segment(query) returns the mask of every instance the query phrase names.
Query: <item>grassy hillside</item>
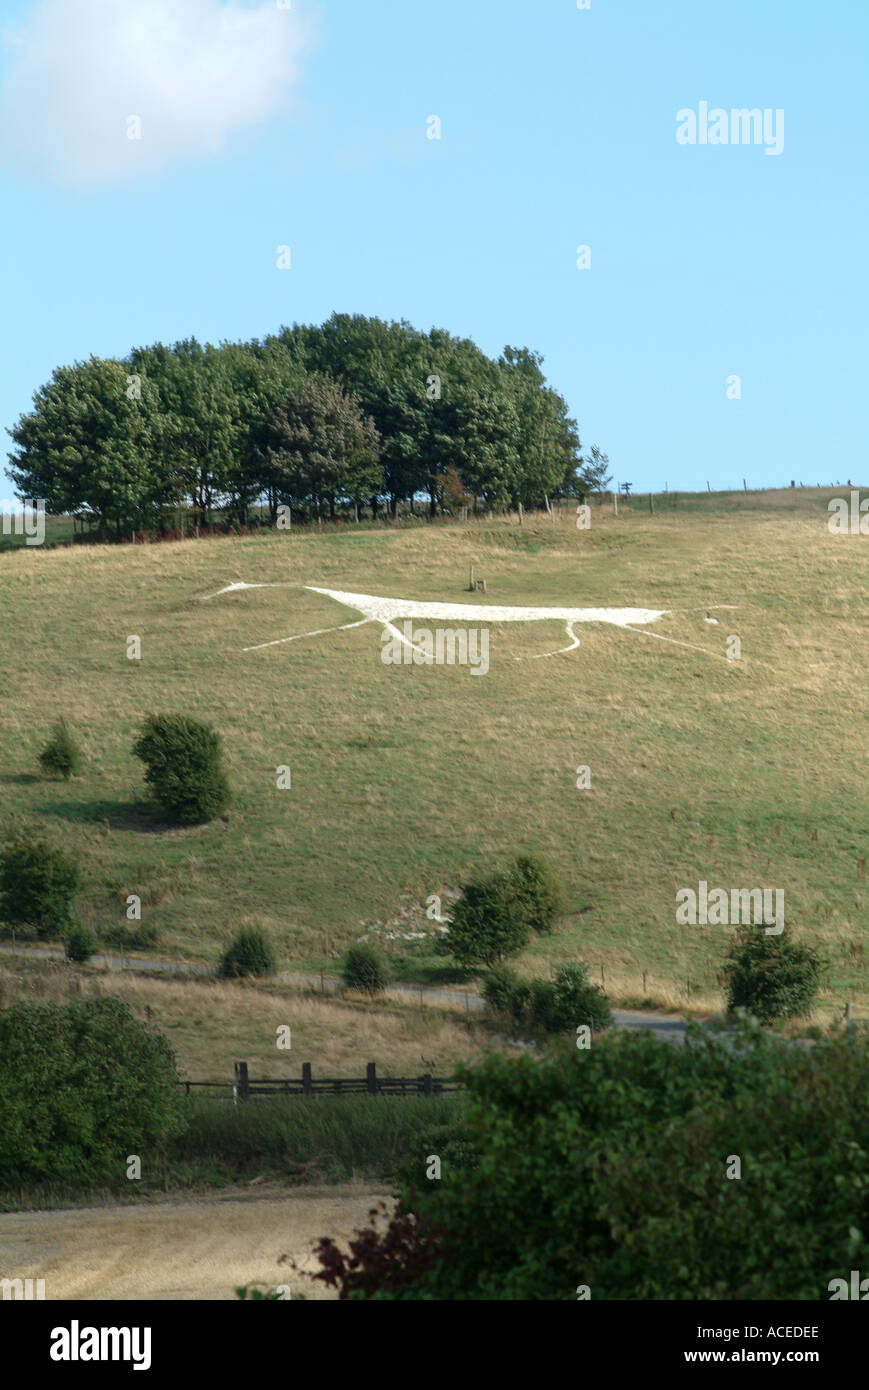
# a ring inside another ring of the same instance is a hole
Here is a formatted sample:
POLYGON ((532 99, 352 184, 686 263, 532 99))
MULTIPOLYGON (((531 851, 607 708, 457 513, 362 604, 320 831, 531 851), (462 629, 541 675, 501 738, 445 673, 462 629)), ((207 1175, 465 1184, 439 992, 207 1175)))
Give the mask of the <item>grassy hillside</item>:
MULTIPOLYGON (((557 961, 584 957, 616 998, 653 997, 716 1007, 716 977, 731 928, 676 926, 675 890, 707 880, 711 886, 783 888, 787 920, 799 935, 826 943, 834 965, 830 1010, 850 998, 868 1014, 865 964, 867 809, 864 741, 867 665, 862 616, 869 555, 866 538, 829 535, 825 490, 684 498, 593 510, 591 530, 576 530, 572 514, 429 525, 417 523, 131 547, 15 550, 1 555, 0 829, 26 820, 81 859, 85 883, 79 914, 98 927, 123 919, 126 895, 139 893, 147 920, 161 929, 161 953, 212 961, 238 924, 257 921, 271 931, 283 965, 318 967, 333 953, 375 926, 420 921, 427 896, 456 889, 465 875, 524 849, 545 853, 567 882, 571 912, 555 936, 535 941, 519 965, 543 974, 557 961), (265 588, 206 598, 233 581, 317 586, 426 600, 529 605, 635 606, 675 610, 644 633, 582 624, 580 649, 567 655, 516 661, 566 645, 563 624, 536 623, 493 626, 489 674, 473 677, 465 667, 385 667, 375 623, 246 653, 243 647, 359 619, 359 614, 299 587, 265 588), (144 804, 141 767, 130 751, 141 717, 154 710, 182 711, 212 721, 223 734, 235 799, 226 819, 194 830, 168 830, 144 804), (66 785, 41 778, 36 759, 53 721, 63 713, 88 754, 84 773, 66 785), (487 595, 465 593, 469 562, 487 582, 487 595), (742 661, 722 660, 730 633, 742 641, 742 661), (126 659, 126 638, 141 636, 143 660, 126 659), (276 789, 277 765, 291 765, 292 789, 276 789), (577 765, 591 766, 591 790, 575 788, 577 765)), ((434 977, 437 962, 427 940, 391 944, 406 978, 434 977)))
POLYGON ((251 1078, 300 1078, 302 1062, 311 1062, 315 1077, 363 1077, 367 1061, 374 1060, 382 1076, 449 1075, 458 1061, 476 1059, 487 1049, 506 1050, 506 1044, 490 1031, 482 1014, 466 1014, 460 1005, 442 1010, 388 998, 373 1000, 351 993, 337 998, 270 982, 161 979, 130 971, 108 972, 92 966, 72 971, 64 963, 4 954, 0 961, 0 1009, 22 1000, 48 1000, 65 1004, 76 998, 110 996, 123 999, 137 1017, 165 1035, 171 1043, 182 1080, 232 1082, 234 1062, 247 1059, 251 1078), (291 1027, 291 1048, 280 1051, 276 1044, 278 1027, 291 1027))

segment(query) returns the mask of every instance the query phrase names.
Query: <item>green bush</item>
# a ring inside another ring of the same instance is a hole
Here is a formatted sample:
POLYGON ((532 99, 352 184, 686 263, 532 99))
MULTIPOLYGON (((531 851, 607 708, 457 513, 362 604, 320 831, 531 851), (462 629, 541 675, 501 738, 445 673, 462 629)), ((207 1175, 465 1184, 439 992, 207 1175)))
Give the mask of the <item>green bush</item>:
POLYGON ((729 1012, 742 1007, 763 1023, 805 1015, 810 1012, 821 981, 825 963, 820 953, 813 948, 795 943, 786 928, 778 936, 749 928, 741 928, 732 942, 724 969, 729 1012))
POLYGON ((378 953, 371 947, 364 943, 358 943, 347 949, 342 962, 342 977, 345 987, 368 992, 373 995, 384 990, 388 979, 385 965, 378 953))
POLYGON ((144 723, 142 732, 132 751, 146 766, 145 779, 167 820, 177 824, 200 824, 211 820, 224 811, 230 800, 229 788, 221 763, 221 738, 209 725, 178 715, 150 715, 144 723))
POLYGON ((585 965, 577 963, 560 965, 553 980, 536 979, 524 982, 509 967, 499 966, 490 971, 484 984, 483 994, 487 1004, 494 1012, 510 1016, 515 1022, 554 1033, 572 1031, 583 1023, 597 1032, 611 1025, 612 1017, 606 997, 599 987, 590 983, 585 965))
POLYGON ((689 1023, 685 1046, 669 1046, 644 1031, 609 1030, 588 1050, 561 1048, 541 1056, 491 1057, 459 1071, 471 1101, 467 1139, 477 1161, 436 1181, 401 1187, 399 1213, 413 1213, 412 1229, 352 1245, 359 1258, 350 1274, 331 1248, 321 1252, 325 1278, 337 1275, 341 1296, 436 1301, 576 1301, 579 1285, 588 1285, 591 1300, 828 1301, 831 1281, 869 1267, 869 1187, 865 1171, 869 1145, 869 1038, 855 1028, 802 1049, 750 1022, 726 1037, 689 1023), (741 1182, 734 1168, 733 1157, 741 1157, 741 1182))
POLYGON ((494 967, 488 972, 483 985, 483 996, 487 1005, 494 1013, 506 1015, 519 1024, 525 1021, 530 994, 530 986, 505 964, 494 967))
POLYGON ((260 928, 242 928, 233 939, 223 956, 219 969, 219 975, 223 978, 232 978, 253 976, 261 977, 273 974, 276 968, 276 961, 272 946, 260 928))
POLYGON ((586 1025, 594 1031, 602 1030, 612 1025, 612 1014, 605 994, 600 987, 589 982, 586 965, 579 963, 571 963, 558 966, 552 986, 552 998, 550 1031, 574 1031, 578 1025, 586 1025))
POLYGON ((54 727, 51 738, 39 757, 39 762, 44 772, 51 775, 58 775, 67 780, 80 769, 82 761, 81 752, 66 724, 62 718, 54 727))
POLYGON ((486 878, 467 883, 451 910, 451 921, 448 933, 437 942, 436 948, 439 952, 452 955, 459 964, 465 966, 480 964, 491 966, 518 952, 527 942, 529 929, 521 907, 514 894, 514 883, 509 873, 497 872, 486 878))
POLYGON ((567 901, 562 883, 543 860, 535 856, 523 855, 516 858, 509 872, 512 892, 523 918, 530 929, 539 933, 547 933, 553 929, 556 919, 566 911, 567 901))
POLYGON ((2 1189, 28 1182, 58 1181, 86 1186, 124 1176, 128 1155, 135 1154, 142 1159, 143 1172, 154 1171, 164 1144, 179 1129, 179 1109, 173 1053, 166 1039, 145 1028, 133 1016, 127 1004, 115 998, 82 999, 64 1006, 48 1003, 20 1003, 0 1012, 0 1182, 2 1189))
POLYGON ((7 841, 0 853, 0 921, 14 926, 21 925, 33 928, 40 937, 58 935, 74 924, 72 901, 79 882, 79 872, 76 863, 62 852, 44 841, 22 834, 7 841))
POLYGON ((85 963, 96 952, 97 944, 95 936, 86 926, 75 926, 70 930, 65 939, 65 948, 66 958, 75 963, 85 963))

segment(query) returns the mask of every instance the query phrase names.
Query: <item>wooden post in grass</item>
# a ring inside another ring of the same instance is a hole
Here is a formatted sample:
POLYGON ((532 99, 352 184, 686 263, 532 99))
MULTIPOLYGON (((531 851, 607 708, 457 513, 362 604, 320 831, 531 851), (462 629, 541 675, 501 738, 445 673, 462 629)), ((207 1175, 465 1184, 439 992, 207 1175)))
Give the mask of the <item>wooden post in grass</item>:
POLYGON ((309 1062, 302 1063, 302 1077, 303 1093, 309 1096, 313 1094, 312 1079, 312 1068, 309 1062))
POLYGON ((249 1086, 248 1065, 247 1061, 235 1062, 235 1093, 238 1099, 243 1101, 247 1101, 249 1097, 249 1086))
POLYGON ((850 1001, 845 1003, 845 1021, 850 1023, 851 1017, 851 1005, 850 1001))
POLYGON ((366 1068, 366 1082, 367 1092, 373 1095, 377 1093, 376 1066, 375 1062, 368 1062, 366 1068))
POLYGON ((613 494, 614 512, 615 515, 618 515, 618 493, 616 490, 613 494))
POLYGON ((473 592, 475 588, 474 573, 474 567, 472 563, 469 567, 469 591, 473 592))
POLYGON ((518 504, 518 509, 519 525, 522 526, 523 524, 523 508, 520 500, 518 504))

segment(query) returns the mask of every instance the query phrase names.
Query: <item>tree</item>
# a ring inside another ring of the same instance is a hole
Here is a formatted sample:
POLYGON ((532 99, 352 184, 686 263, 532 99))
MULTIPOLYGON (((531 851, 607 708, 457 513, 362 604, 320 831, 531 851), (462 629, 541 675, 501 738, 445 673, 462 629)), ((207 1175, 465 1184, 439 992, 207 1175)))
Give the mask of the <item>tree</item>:
POLYGON ((365 943, 359 943, 352 946, 347 950, 342 965, 342 976, 345 987, 368 992, 373 995, 383 991, 387 982, 387 974, 385 966, 379 954, 365 943))
POLYGON ((535 981, 532 985, 528 1006, 530 1022, 553 1034, 574 1031, 580 1024, 598 1032, 612 1025, 612 1016, 606 996, 600 988, 589 981, 586 966, 580 962, 559 965, 553 981, 535 981))
POLYGON ((275 955, 272 946, 259 928, 243 928, 236 934, 223 956, 218 974, 223 978, 262 977, 274 974, 276 967, 275 955))
POLYGON ((124 1178, 128 1156, 135 1153, 152 1173, 169 1138, 181 1129, 175 1059, 167 1040, 135 1020, 127 1003, 112 997, 78 1000, 63 1006, 52 1003, 20 1003, 0 1012, 0 1095, 3 1105, 3 1122, 0 1126, 0 1188, 19 1187, 24 1182, 91 1184, 124 1178))
POLYGON ((265 453, 269 478, 278 497, 294 505, 309 505, 319 516, 325 504, 333 518, 338 499, 359 500, 379 484, 379 437, 372 420, 362 415, 358 395, 345 392, 339 384, 327 376, 313 373, 303 381, 294 395, 272 414, 265 453))
POLYGON ((545 861, 534 855, 519 855, 514 861, 509 871, 511 891, 520 912, 530 929, 539 933, 546 933, 553 930, 557 918, 566 911, 567 901, 563 885, 545 861))
POLYGON ((445 507, 451 512, 455 512, 471 505, 474 501, 473 494, 467 490, 456 468, 450 463, 442 474, 435 475, 436 486, 442 497, 445 507))
POLYGON ((59 775, 66 781, 81 767, 81 755, 80 750, 65 721, 61 719, 55 726, 48 744, 39 756, 39 762, 44 772, 59 775))
POLYGON ((224 811, 230 800, 230 792, 222 764, 222 748, 220 736, 207 724, 179 715, 149 715, 144 722, 141 734, 132 751, 146 766, 145 778, 167 820, 184 825, 200 824, 213 819, 224 811))
POLYGON ((490 507, 506 505, 515 493, 519 475, 519 419, 513 402, 496 381, 458 387, 447 414, 447 424, 440 446, 441 450, 449 449, 449 456, 472 493, 490 507))
POLYGON ((55 936, 74 924, 73 899, 79 884, 78 864, 46 841, 21 833, 8 839, 0 854, 0 922, 34 928, 39 936, 55 936))
POLYGON ((825 962, 820 953, 812 947, 795 943, 787 928, 777 935, 769 935, 747 926, 739 929, 731 944, 724 971, 727 988, 729 1012, 742 1007, 763 1023, 809 1014, 819 986, 825 962))
POLYGON ((574 422, 567 416, 565 403, 559 395, 546 385, 546 380, 541 368, 543 355, 526 349, 507 346, 499 361, 512 393, 518 417, 518 446, 519 450, 518 499, 527 507, 549 505, 549 499, 563 491, 566 476, 579 465, 579 441, 574 422))
POLYGON ((611 1025, 612 1017, 606 997, 601 989, 589 981, 586 967, 579 962, 559 966, 553 980, 535 979, 526 982, 506 966, 497 966, 489 972, 484 983, 483 994, 488 1006, 494 1013, 509 1015, 516 1024, 542 1028, 547 1032, 560 1033, 585 1025, 597 1032, 611 1025))
POLYGON ((65 939, 65 953, 68 960, 74 963, 83 964, 94 954, 97 948, 96 938, 88 928, 83 926, 75 926, 68 933, 65 939))
POLYGON ((457 1069, 470 1098, 467 1136, 474 1162, 444 1165, 440 1182, 403 1182, 396 1215, 383 1235, 365 1231, 352 1240, 350 1261, 332 1242, 320 1242, 321 1277, 345 1298, 442 1301, 574 1301, 584 1293, 593 1300, 814 1300, 828 1298, 832 1280, 867 1266, 869 1207, 864 1158, 869 1147, 869 1038, 852 1030, 803 1050, 749 1025, 725 1039, 690 1023, 685 1047, 671 1047, 647 1033, 613 1029, 586 1051, 554 1044, 541 1056, 498 1056, 457 1069))
POLYGON ((220 351, 191 337, 168 348, 161 344, 145 349, 135 349, 130 356, 130 368, 150 390, 158 392, 163 421, 161 444, 161 501, 165 507, 176 506, 189 499, 201 523, 208 522, 213 507, 231 491, 233 455, 238 432, 234 394, 220 351))
POLYGON ((609 456, 602 452, 597 445, 592 445, 590 452, 590 457, 585 463, 583 474, 583 480, 589 493, 601 493, 607 490, 609 483, 613 480, 608 472, 609 464, 609 456))
POLYGON ((34 411, 22 416, 10 432, 17 448, 10 455, 10 473, 22 496, 43 499, 49 512, 79 513, 96 520, 102 538, 112 529, 117 539, 133 528, 150 524, 163 483, 159 469, 164 424, 157 389, 147 380, 131 384, 127 365, 93 357, 86 362, 56 369, 49 384, 34 394, 34 411))
POLYGON ((448 933, 438 941, 436 950, 452 955, 461 966, 480 964, 491 966, 516 953, 526 944, 529 930, 526 919, 515 896, 510 875, 501 872, 467 883, 451 911, 451 922, 448 933))

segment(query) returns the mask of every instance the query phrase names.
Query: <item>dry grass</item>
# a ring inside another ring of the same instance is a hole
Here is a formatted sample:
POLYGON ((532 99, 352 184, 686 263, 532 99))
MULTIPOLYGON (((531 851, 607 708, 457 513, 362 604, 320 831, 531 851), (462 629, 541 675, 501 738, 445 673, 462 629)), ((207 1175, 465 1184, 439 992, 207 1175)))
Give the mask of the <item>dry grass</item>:
POLYGON ((152 1024, 167 1036, 175 1050, 180 1076, 195 1080, 231 1081, 234 1061, 248 1060, 251 1077, 274 1078, 299 1075, 303 1061, 311 1062, 316 1076, 363 1076, 366 1061, 374 1061, 382 1075, 448 1075, 457 1062, 480 1054, 494 1043, 479 1019, 467 1023, 448 1012, 402 1004, 319 998, 309 993, 261 984, 163 980, 90 968, 73 970, 60 963, 27 962, 20 965, 0 965, 0 1008, 22 999, 67 1002, 74 998, 110 995, 124 999, 140 1020, 148 1007, 152 1024), (277 1050, 277 1029, 285 1024, 291 1028, 291 1051, 277 1050))

